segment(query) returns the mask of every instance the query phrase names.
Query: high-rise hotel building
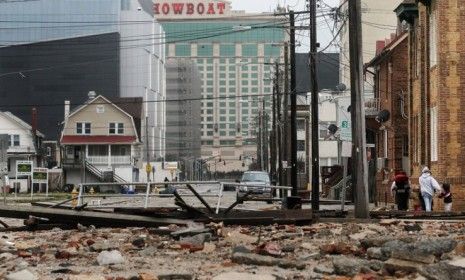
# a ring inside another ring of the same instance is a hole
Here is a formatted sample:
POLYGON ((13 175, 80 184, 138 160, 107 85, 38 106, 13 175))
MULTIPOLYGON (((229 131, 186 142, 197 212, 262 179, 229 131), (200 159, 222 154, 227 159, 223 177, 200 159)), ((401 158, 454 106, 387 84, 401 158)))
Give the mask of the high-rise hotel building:
MULTIPOLYGON (((201 77, 201 116, 201 140, 201 152, 203 158, 215 163, 217 171, 241 170, 246 168, 252 158, 257 159, 257 136, 259 112, 263 110, 271 117, 274 68, 273 62, 277 61, 282 62, 284 53, 284 41, 288 38, 283 17, 278 17, 271 13, 250 14, 243 11, 233 11, 229 1, 199 0, 182 1, 178 0, 162 0, 154 2, 154 12, 156 20, 161 23, 166 34, 166 59, 189 58, 196 63, 201 77)), ((174 81, 167 80, 167 85, 174 81)))

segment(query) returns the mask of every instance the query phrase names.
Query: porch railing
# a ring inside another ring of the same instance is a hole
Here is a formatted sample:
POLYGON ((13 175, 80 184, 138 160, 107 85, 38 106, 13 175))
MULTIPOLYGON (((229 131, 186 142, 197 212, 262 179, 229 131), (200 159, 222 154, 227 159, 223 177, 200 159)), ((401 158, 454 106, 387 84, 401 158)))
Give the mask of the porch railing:
MULTIPOLYGON (((109 157, 107 156, 88 156, 87 159, 88 162, 95 165, 98 164, 96 165, 108 164, 109 162, 109 157)), ((111 156, 110 159, 110 164, 131 164, 131 156, 127 155, 129 156, 111 156)))

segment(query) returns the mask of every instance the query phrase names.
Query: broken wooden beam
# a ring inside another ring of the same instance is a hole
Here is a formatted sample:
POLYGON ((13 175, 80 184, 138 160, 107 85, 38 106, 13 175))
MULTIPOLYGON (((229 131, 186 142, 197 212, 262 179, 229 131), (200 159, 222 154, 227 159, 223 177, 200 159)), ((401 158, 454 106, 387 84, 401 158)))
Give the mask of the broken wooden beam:
POLYGON ((32 215, 49 219, 51 223, 73 225, 75 225, 79 223, 83 225, 93 225, 97 227, 129 227, 133 226, 138 227, 152 227, 163 226, 172 224, 185 225, 190 221, 186 220, 163 218, 158 218, 142 216, 111 213, 84 211, 80 211, 61 209, 28 206, 20 207, 16 207, 5 205, 0 205, 0 217, 16 218, 21 219, 27 219, 32 215))

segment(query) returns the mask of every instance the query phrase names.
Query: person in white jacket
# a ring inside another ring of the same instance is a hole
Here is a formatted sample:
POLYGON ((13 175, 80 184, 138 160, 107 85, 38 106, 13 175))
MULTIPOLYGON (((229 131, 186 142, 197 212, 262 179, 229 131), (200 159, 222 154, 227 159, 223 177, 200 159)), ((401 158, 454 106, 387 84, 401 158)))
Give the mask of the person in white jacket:
POLYGON ((434 194, 435 190, 439 192, 439 193, 443 191, 442 190, 438 182, 432 176, 431 172, 428 167, 424 167, 422 171, 422 175, 419 177, 420 191, 425 204, 425 211, 427 212, 431 212, 432 199, 433 199, 434 194))

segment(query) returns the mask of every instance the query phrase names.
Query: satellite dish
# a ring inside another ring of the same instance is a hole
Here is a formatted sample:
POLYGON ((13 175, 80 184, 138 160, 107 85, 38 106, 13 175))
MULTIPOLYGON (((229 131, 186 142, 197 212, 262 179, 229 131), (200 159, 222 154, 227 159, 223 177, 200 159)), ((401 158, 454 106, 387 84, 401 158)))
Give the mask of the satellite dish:
POLYGON ((335 124, 331 124, 328 126, 328 130, 331 135, 337 134, 336 133, 338 129, 338 128, 335 124))
POLYGON ((346 90, 347 88, 345 84, 343 83, 341 83, 337 85, 336 88, 337 90, 341 92, 346 90))
POLYGON ((389 120, 390 116, 390 112, 387 110, 383 110, 381 111, 380 111, 375 119, 379 122, 385 122, 389 120))

